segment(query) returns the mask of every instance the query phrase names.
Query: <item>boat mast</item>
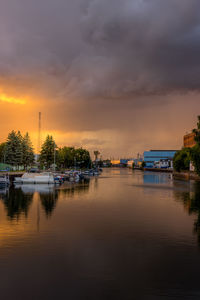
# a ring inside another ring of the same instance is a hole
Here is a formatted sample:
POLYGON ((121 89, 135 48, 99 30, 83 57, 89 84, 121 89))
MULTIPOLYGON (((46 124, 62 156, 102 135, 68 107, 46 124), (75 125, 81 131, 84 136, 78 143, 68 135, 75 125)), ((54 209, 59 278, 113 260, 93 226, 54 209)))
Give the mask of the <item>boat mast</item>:
POLYGON ((37 150, 38 154, 37 159, 39 162, 39 156, 41 144, 41 112, 39 112, 39 119, 38 134, 38 148, 37 150))

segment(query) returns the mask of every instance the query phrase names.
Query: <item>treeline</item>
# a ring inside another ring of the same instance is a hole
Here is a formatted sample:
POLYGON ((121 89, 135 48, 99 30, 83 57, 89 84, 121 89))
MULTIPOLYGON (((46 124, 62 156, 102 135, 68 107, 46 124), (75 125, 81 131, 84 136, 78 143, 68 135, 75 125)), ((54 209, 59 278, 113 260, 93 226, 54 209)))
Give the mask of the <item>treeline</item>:
POLYGON ((35 162, 35 157, 31 140, 27 132, 23 137, 20 131, 13 131, 9 134, 5 143, 0 144, 0 162, 7 164, 13 167, 18 168, 22 166, 26 169, 29 167, 37 164, 40 168, 44 169, 48 169, 52 167, 63 168, 69 168, 73 167, 80 168, 87 168, 91 167, 91 160, 89 151, 82 148, 75 149, 74 147, 62 147, 58 148, 52 136, 48 135, 45 140, 42 146, 40 151, 39 158, 35 162))
POLYGON ((73 147, 66 147, 66 146, 58 148, 52 136, 48 135, 45 141, 42 146, 40 155, 39 160, 41 167, 50 168, 55 163, 58 168, 69 168, 73 167, 82 168, 90 168, 91 166, 91 160, 90 153, 86 149, 80 148, 76 149, 73 147))
POLYGON ((192 162, 195 168, 196 173, 200 176, 200 116, 198 116, 197 128, 193 129, 193 133, 195 134, 195 138, 196 144, 194 147, 190 148, 184 148, 179 151, 175 154, 173 162, 175 171, 179 172, 181 171, 185 171, 190 169, 190 162, 192 162))

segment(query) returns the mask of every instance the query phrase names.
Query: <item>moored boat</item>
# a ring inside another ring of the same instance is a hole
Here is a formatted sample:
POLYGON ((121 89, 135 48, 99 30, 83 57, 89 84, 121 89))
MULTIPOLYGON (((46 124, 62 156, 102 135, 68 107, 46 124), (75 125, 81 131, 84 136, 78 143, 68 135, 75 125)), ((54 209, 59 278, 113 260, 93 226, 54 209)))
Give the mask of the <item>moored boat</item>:
POLYGON ((13 182, 18 183, 25 184, 29 183, 38 184, 54 184, 55 182, 53 174, 49 172, 46 172, 42 173, 26 173, 21 177, 15 177, 15 181, 13 182))
POLYGON ((0 186, 8 186, 10 183, 9 176, 7 175, 0 175, 0 186))

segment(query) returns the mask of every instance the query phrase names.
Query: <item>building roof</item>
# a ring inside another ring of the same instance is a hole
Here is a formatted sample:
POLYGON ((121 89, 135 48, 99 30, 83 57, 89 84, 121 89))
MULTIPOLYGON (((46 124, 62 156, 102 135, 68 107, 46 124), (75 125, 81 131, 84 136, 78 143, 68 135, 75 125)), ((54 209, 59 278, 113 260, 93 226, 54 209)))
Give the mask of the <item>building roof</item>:
POLYGON ((177 152, 179 150, 149 150, 152 152, 177 152))

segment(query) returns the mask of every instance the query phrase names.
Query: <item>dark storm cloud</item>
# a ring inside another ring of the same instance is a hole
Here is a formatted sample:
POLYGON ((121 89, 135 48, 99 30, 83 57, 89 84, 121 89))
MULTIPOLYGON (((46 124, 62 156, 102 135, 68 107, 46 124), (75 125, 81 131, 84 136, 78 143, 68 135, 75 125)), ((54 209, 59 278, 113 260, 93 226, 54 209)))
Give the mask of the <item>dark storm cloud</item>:
POLYGON ((30 81, 37 93, 45 94, 54 99, 106 99, 136 99, 135 96, 144 95, 164 94, 174 92, 185 92, 200 89, 200 13, 200 4, 199 0, 98 0, 0 0, 0 83, 3 84, 7 80, 16 85, 30 89, 30 81))

